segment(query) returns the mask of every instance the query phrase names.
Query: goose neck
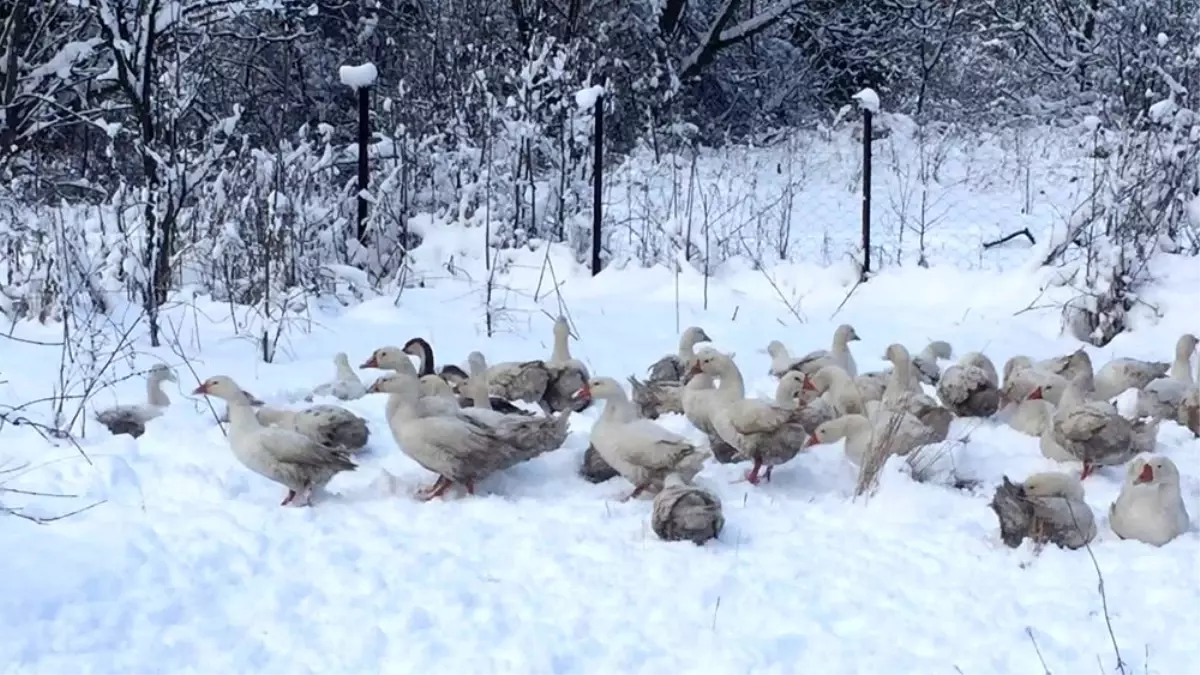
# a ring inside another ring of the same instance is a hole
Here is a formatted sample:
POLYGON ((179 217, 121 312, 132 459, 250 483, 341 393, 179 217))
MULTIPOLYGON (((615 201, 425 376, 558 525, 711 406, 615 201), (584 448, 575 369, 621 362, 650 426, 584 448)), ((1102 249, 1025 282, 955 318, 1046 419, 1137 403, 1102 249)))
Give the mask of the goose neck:
POLYGON ((147 400, 149 405, 159 407, 165 407, 170 404, 170 400, 167 394, 163 391, 162 386, 163 378, 156 373, 150 376, 147 380, 147 400))
POLYGON ((719 375, 718 391, 732 398, 745 398, 745 391, 744 378, 735 364, 730 363, 726 365, 719 375))
POLYGON ((419 351, 419 358, 420 362, 419 371, 419 376, 431 375, 435 374, 434 369, 435 365, 431 346, 426 342, 422 340, 415 343, 419 351))
POLYGON ((1189 353, 1177 353, 1169 374, 1170 378, 1188 383, 1195 383, 1191 370, 1190 357, 1189 353))
POLYGON ((571 360, 571 356, 568 344, 568 336, 566 331, 560 331, 556 330, 554 336, 554 341, 551 361, 558 363, 566 362, 571 360))

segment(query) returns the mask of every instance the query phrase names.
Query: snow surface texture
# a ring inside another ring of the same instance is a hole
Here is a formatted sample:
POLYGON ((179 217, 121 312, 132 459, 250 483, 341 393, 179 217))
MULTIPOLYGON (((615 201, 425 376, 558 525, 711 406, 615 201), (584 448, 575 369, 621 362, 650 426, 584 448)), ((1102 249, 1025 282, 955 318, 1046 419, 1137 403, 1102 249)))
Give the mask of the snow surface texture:
MULTIPOLYGON (((141 346, 138 364, 117 364, 114 378, 163 360, 175 366, 181 380, 172 405, 139 440, 111 436, 92 422, 82 443, 91 466, 65 441, 52 446, 27 427, 4 426, 0 465, 30 467, 0 477, 8 488, 79 496, 54 499, 0 492, 3 505, 49 516, 103 500, 100 506, 48 526, 0 516, 5 574, 0 574, 0 661, 8 672, 380 672, 465 673, 863 672, 978 673, 1043 672, 1030 633, 1052 673, 1112 671, 1116 661, 1088 551, 1007 549, 987 503, 999 480, 1062 467, 1042 458, 1036 441, 994 422, 956 421, 951 437, 963 439, 942 464, 981 484, 974 491, 912 481, 898 462, 888 466, 872 500, 852 500, 854 473, 837 445, 819 447, 784 466, 761 489, 735 482, 747 465, 707 465, 697 481, 722 497, 727 525, 720 539, 703 547, 658 541, 649 529, 650 501, 616 502, 631 489, 620 479, 592 486, 575 475, 598 409, 574 416, 565 447, 481 483, 479 497, 417 503, 407 495, 433 478, 394 447, 378 396, 342 403, 370 420, 373 439, 358 471, 335 478, 330 499, 311 509, 279 508, 283 490, 236 462, 205 402, 186 395, 197 383, 173 349, 141 346), (399 478, 398 494, 386 491, 383 469, 399 478)), ((199 377, 225 373, 268 403, 287 404, 333 375, 332 354, 343 350, 358 364, 377 347, 425 336, 441 361, 460 363, 476 348, 495 361, 548 357, 555 294, 532 299, 548 259, 580 338, 572 352, 596 373, 624 379, 674 349, 683 326, 702 325, 721 349, 735 352, 753 395, 773 395, 764 344, 777 337, 797 353, 828 346, 835 325, 851 322, 863 340, 851 344, 861 371, 880 369, 885 345, 898 341, 916 350, 932 339, 950 340, 958 354, 982 349, 999 364, 1016 352, 1042 359, 1080 346, 1059 332, 1054 305, 1067 290, 1051 284, 1055 272, 1029 266, 1038 251, 1009 251, 1006 273, 960 263, 886 268, 838 308, 857 280, 852 266, 781 263, 764 272, 731 262, 705 280, 686 265, 678 278, 665 269, 611 268, 591 279, 562 246, 506 250, 497 294, 499 334, 483 337, 481 230, 414 221, 426 239, 413 253, 415 274, 425 285, 347 308, 316 299, 293 317, 275 365, 257 361, 257 325, 239 312, 237 327, 226 305, 179 295, 162 315, 199 377)), ((1162 548, 1118 540, 1107 526, 1107 508, 1117 495, 1124 469, 1112 467, 1086 481, 1101 533, 1091 547, 1104 578, 1113 634, 1133 672, 1189 673, 1200 660, 1200 646, 1185 628, 1200 623, 1199 537, 1194 529, 1162 548)), ((1142 301, 1163 314, 1135 308, 1132 331, 1090 354, 1098 364, 1116 355, 1165 360, 1180 332, 1193 331, 1200 277, 1195 261, 1163 255, 1142 301)), ((26 342, 5 341, 0 401, 13 407, 50 394, 59 376, 58 326, 29 323, 4 328, 26 342)), ((1192 521, 1200 520, 1200 442, 1176 424, 1163 423, 1157 450, 1178 463, 1192 521)), ((143 384, 132 378, 96 394, 89 408, 142 400, 143 384)), ((684 419, 668 415, 661 424, 702 440, 684 419)), ((49 419, 45 405, 22 410, 35 419, 49 419)), ((960 245, 934 239, 939 252, 960 245)))
POLYGON ((363 64, 355 66, 348 65, 339 67, 339 75, 341 83, 352 88, 357 89, 373 86, 377 80, 378 74, 376 66, 372 63, 368 62, 363 64))

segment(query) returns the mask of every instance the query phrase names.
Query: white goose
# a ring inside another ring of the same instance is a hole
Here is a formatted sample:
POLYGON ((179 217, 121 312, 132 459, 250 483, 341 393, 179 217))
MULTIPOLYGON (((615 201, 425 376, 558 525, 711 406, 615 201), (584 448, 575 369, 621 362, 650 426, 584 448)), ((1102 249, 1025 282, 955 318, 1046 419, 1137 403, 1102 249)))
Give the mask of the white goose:
POLYGON ((288 493, 281 506, 289 505, 299 497, 299 505, 310 505, 314 495, 323 489, 337 473, 358 468, 344 451, 318 443, 307 436, 291 429, 264 426, 259 422, 248 395, 228 376, 215 376, 206 380, 195 389, 194 394, 219 397, 227 402, 230 422, 228 440, 235 457, 250 470, 288 488, 288 493))
POLYGON ((1156 546, 1162 546, 1189 529, 1190 521, 1181 493, 1179 472, 1174 462, 1165 456, 1149 455, 1130 462, 1120 494, 1109 510, 1110 525, 1115 533, 1123 539, 1133 539, 1156 546))
POLYGON ((1198 338, 1191 334, 1183 334, 1176 343, 1175 357, 1167 377, 1159 378, 1151 381, 1138 391, 1137 412, 1138 416, 1148 416, 1160 419, 1173 419, 1182 401, 1196 384, 1191 371, 1190 359, 1198 344, 1198 338))
POLYGON ((693 368, 718 379, 717 403, 711 411, 713 428, 724 441, 738 450, 738 454, 753 461, 753 466, 746 476, 747 481, 756 486, 759 481, 759 471, 766 466, 764 478, 769 481, 774 467, 791 460, 803 449, 808 433, 797 420, 795 411, 767 401, 745 398, 744 380, 740 371, 728 355, 707 347, 699 351, 693 368))
POLYGON ((351 368, 347 353, 339 352, 333 357, 336 371, 335 379, 330 382, 320 385, 313 389, 312 395, 332 396, 341 400, 353 400, 361 398, 366 392, 366 387, 359 378, 356 372, 351 368))
POLYGON ((637 417, 625 392, 613 378, 597 377, 586 382, 575 394, 579 398, 599 399, 605 402, 604 411, 591 430, 591 444, 605 461, 619 474, 634 485, 634 490, 621 501, 635 498, 646 491, 653 493, 659 492, 667 475, 673 472, 689 484, 702 467, 707 455, 683 437, 660 426, 652 421, 637 417))
POLYGON ((144 434, 146 422, 161 416, 170 403, 170 399, 162 389, 162 381, 178 382, 174 373, 169 367, 162 364, 155 364, 150 368, 146 381, 147 401, 143 404, 119 405, 96 413, 95 419, 115 435, 128 435, 137 438, 144 434))

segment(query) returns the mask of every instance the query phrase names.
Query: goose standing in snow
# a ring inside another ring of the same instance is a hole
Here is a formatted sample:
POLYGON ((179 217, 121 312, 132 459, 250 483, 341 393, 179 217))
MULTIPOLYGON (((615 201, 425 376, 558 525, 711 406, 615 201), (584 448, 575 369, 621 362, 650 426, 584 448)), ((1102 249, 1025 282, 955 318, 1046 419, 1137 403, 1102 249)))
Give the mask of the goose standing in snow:
POLYGON ((1159 378, 1150 382, 1138 391, 1137 406, 1137 415, 1163 419, 1174 419, 1181 403, 1189 391, 1196 384, 1191 371, 1190 358, 1199 343, 1195 335, 1185 334, 1176 342, 1175 357, 1167 377, 1159 378))
POLYGON ((744 378, 731 357, 707 346, 698 352, 694 369, 719 379, 719 384, 715 394, 717 403, 711 411, 713 428, 725 442, 737 449, 739 454, 753 462, 753 466, 746 476, 747 481, 756 486, 759 482, 759 471, 766 467, 764 478, 769 482, 774 467, 790 461, 803 449, 808 433, 796 419, 796 411, 765 401, 745 398, 744 378))
POLYGON ((978 352, 970 352, 962 357, 959 362, 944 372, 937 386, 937 393, 943 404, 956 415, 963 417, 990 417, 999 410, 1001 397, 998 378, 995 368, 990 359, 978 352))
POLYGON ((452 364, 443 365, 440 370, 436 369, 435 359, 432 347, 427 341, 418 337, 409 339, 402 348, 402 352, 419 358, 418 373, 420 377, 432 376, 441 377, 456 394, 469 377, 468 373, 463 371, 460 367, 452 364))
POLYGON ((907 399, 915 395, 925 395, 917 378, 913 376, 912 360, 907 348, 897 342, 888 346, 883 357, 893 364, 881 401, 887 406, 902 408, 907 405, 907 399))
POLYGON ((262 426, 247 395, 233 380, 226 376, 216 376, 207 379, 195 389, 194 394, 212 396, 225 400, 228 404, 230 423, 228 440, 235 457, 250 470, 288 488, 288 493, 280 506, 290 505, 299 497, 299 505, 310 505, 314 494, 321 492, 337 473, 357 469, 346 452, 317 442, 305 435, 287 428, 262 426))
POLYGON ((1079 549, 1094 539, 1097 533, 1094 514, 1086 503, 1083 486, 1079 479, 1063 473, 1045 472, 1031 475, 1020 484, 1014 484, 1004 475, 1002 485, 998 487, 990 505, 999 519, 1002 539, 1008 547, 1017 548, 1026 537, 1040 544, 1048 541, 1069 549, 1079 549))
POLYGON ((496 472, 505 470, 552 450, 562 443, 542 442, 541 434, 549 435, 555 430, 533 427, 529 423, 542 422, 557 423, 563 427, 561 435, 564 439, 568 414, 554 420, 503 415, 495 412, 485 424, 481 415, 488 412, 474 408, 442 408, 440 413, 422 409, 419 380, 409 373, 395 372, 378 378, 369 388, 368 393, 389 393, 388 425, 401 451, 439 477, 433 485, 418 492, 418 499, 426 501, 442 495, 455 484, 461 485, 474 496, 476 483, 496 472), (535 434, 540 440, 532 441, 535 434))
MULTIPOLYGON (((334 358, 336 376, 333 381, 318 386, 312 390, 312 395, 332 396, 341 400, 354 400, 366 395, 366 386, 362 383, 357 374, 350 365, 348 355, 344 352, 338 352, 334 358)), ((313 398, 309 395, 308 400, 313 398)))
POLYGON ((678 475, 673 473, 666 476, 663 489, 655 496, 651 519, 652 530, 664 541, 691 541, 698 546, 709 540, 717 538, 724 525, 721 501, 715 494, 686 482, 678 475))
POLYGON ((652 421, 637 417, 624 391, 616 381, 607 377, 597 377, 588 381, 576 392, 575 396, 603 400, 605 404, 603 413, 591 429, 591 443, 606 463, 634 485, 634 490, 621 501, 635 498, 646 491, 657 493, 662 489, 664 480, 669 473, 677 473, 684 483, 690 484, 702 467, 707 455, 682 436, 664 428, 652 421))
POLYGON ((129 435, 136 439, 144 434, 147 422, 162 415, 165 410, 170 404, 170 399, 161 387, 164 381, 178 382, 174 372, 168 367, 162 364, 155 364, 150 368, 146 381, 147 401, 142 404, 120 405, 96 413, 95 419, 115 435, 129 435))
POLYGON ((1190 521, 1181 493, 1179 472, 1174 462, 1165 456, 1152 455, 1139 458, 1130 463, 1120 494, 1109 510, 1109 523, 1114 532, 1123 539, 1132 539, 1156 546, 1162 546, 1189 529, 1190 521))

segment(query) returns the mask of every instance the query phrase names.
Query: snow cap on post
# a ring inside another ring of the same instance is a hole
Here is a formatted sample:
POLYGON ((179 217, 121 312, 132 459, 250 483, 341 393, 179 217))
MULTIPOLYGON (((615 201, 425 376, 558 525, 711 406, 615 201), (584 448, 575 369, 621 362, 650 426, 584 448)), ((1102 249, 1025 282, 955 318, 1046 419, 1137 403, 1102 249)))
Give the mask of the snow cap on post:
POLYGON ((592 109, 601 96, 605 95, 606 92, 604 87, 600 85, 596 85, 580 90, 575 93, 575 100, 579 111, 583 112, 592 109))
POLYGON ((339 75, 341 83, 356 90, 363 88, 370 87, 375 84, 378 74, 376 66, 372 62, 368 62, 355 66, 347 65, 339 67, 339 75))
POLYGON ((880 107, 880 102, 878 94, 872 88, 865 88, 860 91, 851 97, 859 104, 860 109, 866 110, 874 114, 879 113, 880 107))

